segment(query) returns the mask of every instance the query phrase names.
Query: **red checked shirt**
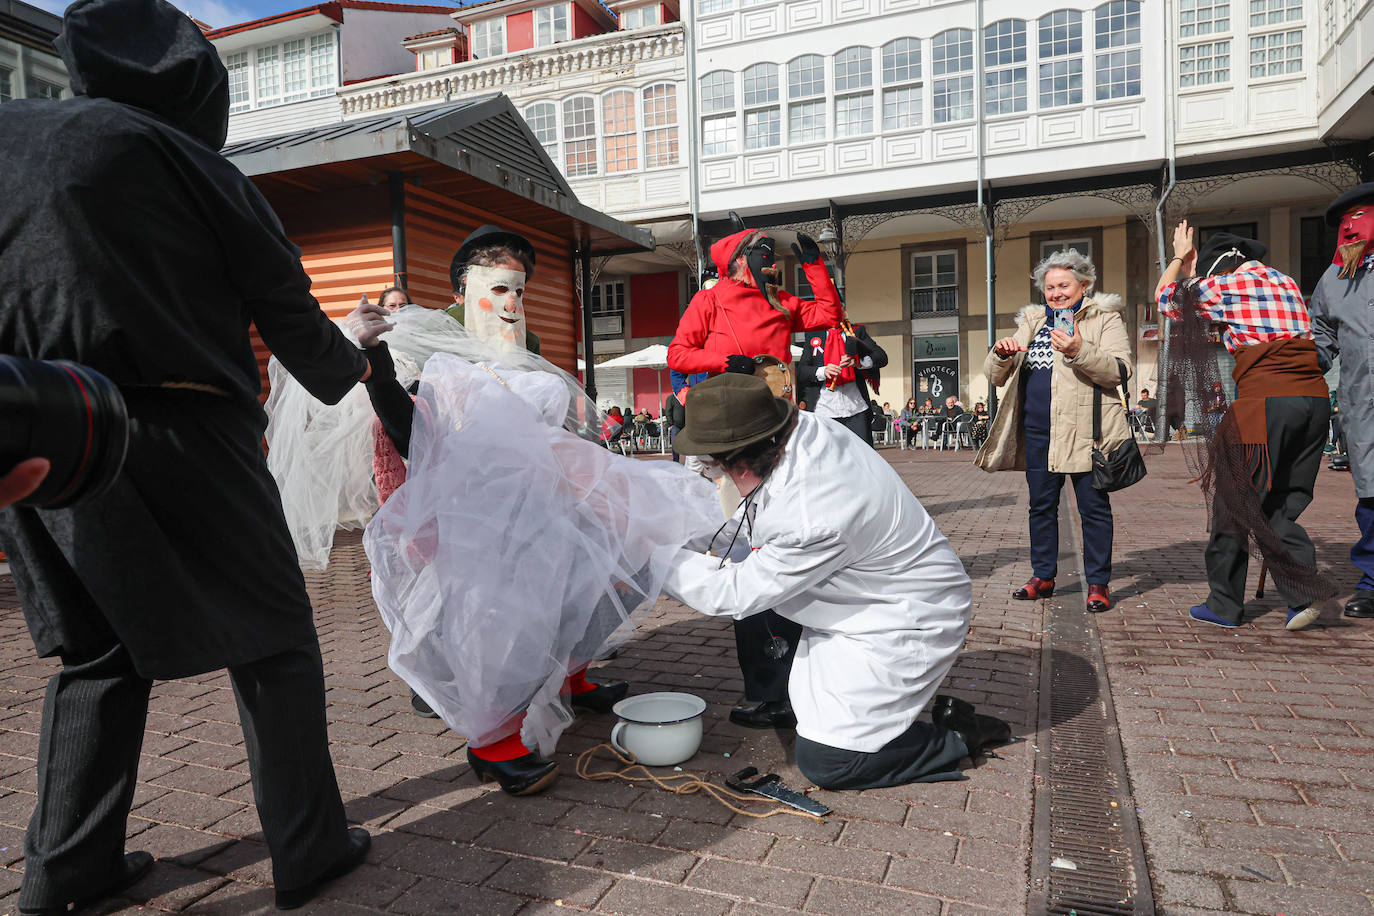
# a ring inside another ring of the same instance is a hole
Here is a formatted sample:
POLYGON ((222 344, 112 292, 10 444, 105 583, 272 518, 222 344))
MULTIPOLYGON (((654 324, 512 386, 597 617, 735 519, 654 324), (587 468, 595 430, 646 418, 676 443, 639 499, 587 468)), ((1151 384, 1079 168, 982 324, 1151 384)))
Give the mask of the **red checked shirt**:
MULTIPOLYGON (((1198 308, 1214 321, 1226 324, 1224 339, 1226 347, 1233 354, 1245 346, 1292 338, 1310 339, 1312 334, 1310 317, 1300 288, 1292 278, 1253 259, 1240 265, 1234 273, 1213 275, 1198 281, 1198 308)), ((1160 312, 1171 318, 1180 318, 1179 310, 1170 302, 1178 285, 1172 282, 1161 291, 1159 301, 1160 312)))

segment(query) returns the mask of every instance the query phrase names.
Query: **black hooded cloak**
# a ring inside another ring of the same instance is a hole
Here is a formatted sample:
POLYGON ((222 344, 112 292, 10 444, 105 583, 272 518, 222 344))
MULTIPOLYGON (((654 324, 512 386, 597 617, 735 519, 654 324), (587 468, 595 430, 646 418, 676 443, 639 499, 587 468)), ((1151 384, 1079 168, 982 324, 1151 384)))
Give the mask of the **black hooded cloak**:
POLYGON ((76 97, 62 101, 17 100, 0 109, 0 352, 27 357, 71 359, 97 368, 123 389, 132 419, 126 468, 112 490, 97 499, 67 510, 10 509, 0 513, 0 548, 9 553, 29 628, 40 654, 79 656, 119 639, 144 677, 175 678, 266 657, 315 639, 311 610, 277 493, 259 444, 267 420, 257 401, 261 380, 249 337, 250 322, 287 368, 319 399, 336 403, 362 375, 366 361, 319 309, 295 247, 255 186, 218 152, 227 134, 227 74, 215 51, 190 18, 162 0, 81 0, 68 9, 57 45, 67 65, 76 97), (219 393, 165 386, 187 382, 219 393))

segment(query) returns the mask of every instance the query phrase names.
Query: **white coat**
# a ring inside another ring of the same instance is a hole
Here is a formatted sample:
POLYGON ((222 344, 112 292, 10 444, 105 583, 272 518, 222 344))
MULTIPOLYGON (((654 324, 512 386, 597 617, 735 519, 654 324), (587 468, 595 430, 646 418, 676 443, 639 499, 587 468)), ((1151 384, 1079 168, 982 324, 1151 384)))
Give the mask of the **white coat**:
POLYGON ((833 420, 802 411, 779 464, 750 499, 753 552, 742 562, 721 567, 719 558, 683 549, 665 581, 664 592, 704 614, 743 618, 771 608, 804 627, 791 672, 789 691, 800 735, 818 743, 859 752, 875 752, 908 729, 933 696, 963 645, 971 614, 971 582, 949 544, 907 486, 867 443, 833 420))

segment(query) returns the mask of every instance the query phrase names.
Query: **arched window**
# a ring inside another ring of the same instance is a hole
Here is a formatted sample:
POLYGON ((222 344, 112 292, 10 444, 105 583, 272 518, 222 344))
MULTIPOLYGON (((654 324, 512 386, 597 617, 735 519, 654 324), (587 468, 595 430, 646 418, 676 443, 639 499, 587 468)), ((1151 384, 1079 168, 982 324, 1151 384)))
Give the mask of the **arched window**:
POLYGON ((922 120, 922 97, 920 39, 904 37, 893 40, 882 47, 882 84, 883 130, 918 128, 922 120))
POLYGON ((700 99, 703 116, 702 123, 702 155, 716 155, 736 152, 738 137, 738 121, 735 109, 735 73, 721 70, 705 74, 700 80, 700 99))
POLYGON ((803 55, 787 63, 788 129, 788 143, 793 144, 817 141, 826 139, 825 59, 818 55, 803 55))
POLYGON ((608 92, 602 96, 602 126, 605 170, 607 174, 637 169, 638 165, 638 139, 636 129, 636 98, 633 90, 619 89, 608 92))
POLYGON ((935 35, 932 41, 933 121, 937 124, 974 118, 973 31, 966 29, 951 29, 935 35))
POLYGON ((558 162, 557 106, 552 101, 540 101, 528 105, 523 112, 524 118, 537 139, 554 162, 558 162))
POLYGON ((1096 87, 1095 98, 1100 101, 1141 95, 1141 26, 1140 3, 1136 0, 1110 0, 1095 9, 1095 78, 1096 87))
POLYGON ((1075 10, 1058 10, 1039 17, 1038 24, 1039 70, 1038 77, 1039 107, 1044 108, 1079 104, 1083 102, 1082 83, 1083 59, 1082 14, 1075 10))
POLYGON ((597 172, 596 112, 594 99, 584 96, 565 100, 562 105, 565 176, 570 177, 593 175, 597 172))
POLYGON ((646 168, 653 168, 678 165, 679 159, 678 122, 675 84, 665 83, 646 87, 643 91, 642 111, 644 134, 644 164, 646 168))
POLYGON ((834 57, 835 109, 835 137, 862 135, 873 131, 873 49, 861 46, 853 46, 839 51, 834 57))
POLYGON ((985 75, 984 103, 986 116, 1027 111, 1027 38, 1025 20, 1009 19, 993 23, 985 27, 983 43, 985 75))
POLYGON ((760 63, 743 70, 743 89, 745 150, 779 146, 781 142, 781 131, 779 97, 779 70, 777 65, 772 63, 760 63))

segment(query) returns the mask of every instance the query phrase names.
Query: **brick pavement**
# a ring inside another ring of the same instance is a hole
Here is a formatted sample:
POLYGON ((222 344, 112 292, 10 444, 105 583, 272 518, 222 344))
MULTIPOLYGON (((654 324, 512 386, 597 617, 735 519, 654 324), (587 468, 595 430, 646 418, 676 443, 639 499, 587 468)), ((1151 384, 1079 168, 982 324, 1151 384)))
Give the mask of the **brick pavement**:
MULTIPOLYGON (((611 719, 595 715, 578 721, 559 745, 565 776, 547 796, 515 800, 476 782, 465 763, 461 738, 409 712, 406 689, 385 665, 386 636, 371 601, 357 537, 341 537, 329 574, 310 576, 328 677, 332 749, 351 818, 374 829, 375 845, 367 865, 333 887, 311 913, 529 913, 578 910, 624 914, 759 914, 797 910, 812 913, 1014 914, 1025 910, 1033 766, 1031 742, 1015 745, 959 782, 855 793, 814 792, 836 810, 825 822, 742 819, 709 800, 617 784, 580 782, 572 773, 575 754, 606 739, 611 719)), ((1117 586, 1123 607, 1099 618, 1161 908, 1169 912, 1327 914, 1369 912, 1374 856, 1371 714, 1357 653, 1369 645, 1370 628, 1339 626, 1287 635, 1275 613, 1242 630, 1198 632, 1182 620, 1201 580, 1201 509, 1176 453, 1152 458, 1150 483, 1118 496, 1117 586)), ((246 913, 270 906, 269 869, 255 814, 235 708, 225 675, 156 684, 129 844, 161 858, 152 875, 104 912, 246 913)), ((1043 607, 1007 600, 1008 589, 1027 577, 1024 487, 1017 474, 987 475, 971 467, 968 453, 885 452, 939 522, 975 579, 975 617, 968 645, 946 688, 1011 719, 1018 735, 1034 735, 1043 607)), ((686 688, 709 702, 703 750, 689 768, 718 777, 747 764, 778 770, 792 785, 804 784, 779 736, 736 728, 724 717, 741 689, 729 627, 662 599, 640 633, 602 673, 628 677, 638 690, 686 688)), ((22 828, 33 802, 36 732, 48 662, 35 660, 11 592, 0 578, 0 914, 12 911, 22 865, 22 828)), ((1327 557, 1347 535, 1349 479, 1327 474, 1309 518, 1327 557)))

